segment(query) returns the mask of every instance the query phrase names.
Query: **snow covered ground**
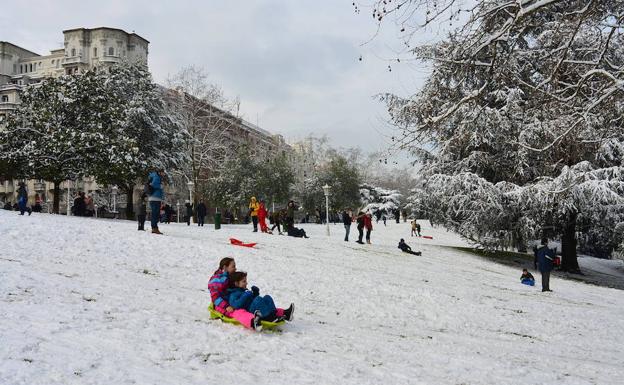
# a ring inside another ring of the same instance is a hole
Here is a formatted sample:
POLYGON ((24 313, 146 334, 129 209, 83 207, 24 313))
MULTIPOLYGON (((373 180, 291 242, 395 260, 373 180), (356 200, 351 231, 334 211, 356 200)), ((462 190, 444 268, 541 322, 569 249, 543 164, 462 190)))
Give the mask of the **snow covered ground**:
POLYGON ((161 226, 165 236, 137 232, 133 222, 34 214, 26 218, 0 209, 0 384, 287 384, 624 384, 624 292, 556 278, 551 279, 552 294, 519 284, 520 271, 437 245, 464 245, 456 235, 423 224, 423 232, 435 238, 418 242, 409 236, 409 224, 375 226, 372 246, 342 242, 342 225, 331 226, 332 237, 326 239, 324 226, 304 225, 312 239, 250 233, 251 226, 225 226, 221 231, 175 224, 161 226), (240 270, 249 271, 249 280, 284 306, 296 302, 296 320, 278 333, 258 333, 209 319, 207 281, 223 256, 234 256, 240 270), (403 255, 395 246, 401 236, 424 256, 403 255), (259 241, 257 249, 234 247, 227 242, 230 235, 245 241, 259 241))

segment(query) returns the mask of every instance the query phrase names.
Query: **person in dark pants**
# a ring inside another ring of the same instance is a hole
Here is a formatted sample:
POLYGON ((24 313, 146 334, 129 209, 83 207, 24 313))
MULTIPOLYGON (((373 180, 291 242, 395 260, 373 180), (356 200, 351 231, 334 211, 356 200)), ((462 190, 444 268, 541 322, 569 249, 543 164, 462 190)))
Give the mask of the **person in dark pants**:
POLYGON ((283 217, 285 217, 283 210, 279 210, 272 213, 271 217, 273 223, 271 228, 271 232, 273 232, 276 227, 277 227, 279 235, 282 235, 281 225, 283 217))
POLYGON ((197 206, 197 216, 198 226, 202 226, 203 227, 207 213, 207 208, 203 200, 200 200, 199 204, 197 206))
POLYGON ((371 233, 373 229, 372 220, 372 215, 369 213, 365 215, 364 220, 364 226, 366 229, 366 240, 367 244, 371 244, 370 237, 371 233))
POLYGON ((405 243, 404 239, 400 239, 400 241, 398 245, 398 248, 401 249, 402 252, 411 254, 419 256, 421 255, 421 252, 412 251, 411 247, 405 243))
POLYGON ((164 170, 160 170, 156 171, 152 171, 149 175, 148 183, 146 187, 149 195, 148 200, 150 204, 151 214, 151 223, 152 233, 157 234, 162 234, 158 228, 158 222, 160 211, 161 202, 162 202, 164 198, 164 194, 161 183, 161 180, 164 176, 164 170))
POLYGON ((26 186, 24 182, 20 182, 19 184, 18 195, 18 205, 20 213, 19 215, 23 215, 26 210, 30 216, 32 211, 32 210, 28 208, 27 209, 28 193, 26 186))
POLYGON ((345 236, 344 241, 348 242, 349 238, 350 231, 350 227, 352 222, 352 220, 349 209, 345 209, 342 213, 342 220, 345 230, 345 236))
POLYGON ((294 226, 295 205, 293 200, 292 202, 292 200, 288 202, 286 215, 286 219, 283 231, 287 232, 289 227, 294 226))
POLYGON ((253 232, 257 232, 258 230, 258 212, 260 208, 260 205, 257 200, 256 197, 251 197, 250 203, 249 206, 249 214, 251 218, 253 225, 253 232))
POLYGON ((185 204, 186 213, 185 218, 187 225, 188 226, 190 226, 190 224, 193 214, 193 204, 188 201, 186 201, 185 204))
POLYGON ((365 243, 363 241, 363 237, 364 233, 363 232, 365 219, 365 215, 361 210, 358 214, 357 221, 358 239, 357 243, 361 244, 365 243))
POLYGON ((541 239, 541 247, 536 251, 539 271, 541 272, 542 278, 542 292, 546 292, 551 291, 549 287, 550 274, 553 268, 553 261, 555 256, 553 250, 548 248, 548 238, 541 239))
POLYGON ((145 231, 144 226, 146 220, 147 210, 145 199, 147 198, 147 194, 143 193, 140 198, 140 201, 139 201, 137 213, 138 213, 137 217, 138 223, 138 231, 145 231))

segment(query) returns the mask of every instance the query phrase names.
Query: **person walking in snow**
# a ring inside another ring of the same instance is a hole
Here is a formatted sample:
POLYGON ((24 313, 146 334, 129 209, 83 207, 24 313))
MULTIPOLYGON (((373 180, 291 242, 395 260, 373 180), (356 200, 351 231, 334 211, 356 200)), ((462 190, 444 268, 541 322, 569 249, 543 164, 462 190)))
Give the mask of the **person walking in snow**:
POLYGON ((253 232, 257 232, 258 230, 258 211, 260 206, 256 199, 256 197, 251 197, 250 203, 249 206, 249 214, 252 220, 253 224, 253 232))
POLYGON ((31 215, 32 210, 28 208, 27 207, 28 195, 28 191, 26 186, 24 182, 19 182, 18 195, 18 205, 20 213, 19 215, 24 215, 24 212, 28 211, 28 214, 31 215))
POLYGON ((185 219, 188 227, 189 226, 190 226, 193 214, 193 207, 192 203, 188 200, 186 200, 185 203, 185 211, 186 209, 185 219))
POLYGON ((555 256, 554 252, 548 248, 548 239, 544 237, 541 241, 541 247, 536 251, 537 255, 538 267, 542 277, 542 292, 548 292, 552 291, 549 286, 550 275, 553 268, 553 263, 555 256))
POLYGON ((382 217, 383 225, 386 226, 386 219, 387 221, 386 215, 382 215, 382 217))
POLYGON ((246 328, 251 328, 257 331, 262 331, 260 312, 253 314, 244 309, 234 309, 227 300, 227 290, 230 284, 229 275, 236 272, 236 264, 233 258, 226 257, 221 260, 219 264, 219 268, 215 271, 209 281, 208 286, 213 306, 216 311, 230 318, 234 318, 246 328))
POLYGON ((350 209, 344 209, 342 213, 342 220, 345 230, 345 236, 344 241, 348 242, 349 239, 350 229, 352 221, 351 215, 350 213, 350 209))
POLYGON ((358 214, 356 221, 357 221, 358 239, 356 242, 360 244, 363 244, 363 231, 365 224, 365 215, 361 210, 358 214))
POLYGON ((419 256, 421 255, 421 252, 417 251, 412 251, 411 247, 405 243, 404 239, 400 239, 400 241, 398 245, 398 247, 402 252, 411 254, 419 256))
POLYGON ((268 233, 268 227, 266 223, 267 211, 266 209, 264 200, 261 200, 259 204, 258 211, 258 222, 260 226, 260 229, 262 233, 268 233))
POLYGON ((148 196, 146 192, 143 192, 138 203, 137 211, 138 231, 145 231, 144 226, 146 220, 147 212, 147 208, 145 200, 148 196))
POLYGON ((197 206, 197 216, 198 226, 204 226, 205 218, 207 214, 207 207, 203 201, 204 200, 200 200, 198 205, 197 206))
POLYGON ((421 225, 415 220, 416 231, 418 235, 418 237, 421 237, 421 225))
POLYGON ((372 217, 370 213, 369 213, 364 216, 364 226, 366 229, 366 240, 367 244, 371 244, 370 237, 371 233, 373 229, 372 221, 372 217))
POLYGON ((251 290, 247 290, 247 273, 237 271, 229 274, 229 287, 226 293, 226 298, 231 307, 235 309, 244 309, 251 313, 259 312, 262 320, 273 322, 278 322, 283 320, 292 321, 294 313, 294 306, 293 302, 288 309, 276 308, 274 301, 270 295, 259 296, 259 287, 252 286, 251 290))
POLYGON ((279 210, 272 213, 272 219, 273 223, 271 228, 271 232, 273 232, 276 227, 278 230, 279 235, 282 235, 281 224, 284 218, 285 218, 285 214, 284 210, 279 210))
POLYGON ((164 198, 164 193, 162 187, 162 179, 165 176, 163 168, 158 170, 154 170, 149 173, 148 180, 146 187, 148 191, 148 199, 151 211, 151 225, 152 233, 157 234, 163 234, 159 231, 158 224, 161 203, 164 198))

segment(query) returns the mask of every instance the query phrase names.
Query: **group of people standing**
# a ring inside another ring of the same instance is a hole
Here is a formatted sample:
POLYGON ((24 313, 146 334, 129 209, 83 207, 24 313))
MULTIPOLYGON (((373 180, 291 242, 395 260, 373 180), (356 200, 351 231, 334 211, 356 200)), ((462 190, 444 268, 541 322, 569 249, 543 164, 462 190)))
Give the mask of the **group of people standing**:
POLYGON ((261 232, 271 234, 272 234, 276 227, 280 236, 284 231, 287 235, 295 237, 309 238, 304 230, 294 226, 295 220, 294 221, 295 213, 297 208, 295 202, 292 200, 289 201, 285 209, 278 210, 271 213, 268 212, 264 200, 259 200, 255 197, 251 197, 250 201, 248 214, 251 219, 253 226, 253 232, 258 232, 258 225, 261 232), (267 217, 272 225, 270 231, 266 222, 267 217))
POLYGON ((342 221, 345 228, 345 236, 344 241, 349 242, 350 229, 351 225, 354 220, 357 224, 358 235, 358 239, 355 243, 363 244, 364 230, 366 230, 366 243, 371 245, 370 237, 373 229, 372 220, 372 215, 369 213, 365 213, 360 211, 355 218, 353 217, 352 210, 349 208, 342 211, 342 221))

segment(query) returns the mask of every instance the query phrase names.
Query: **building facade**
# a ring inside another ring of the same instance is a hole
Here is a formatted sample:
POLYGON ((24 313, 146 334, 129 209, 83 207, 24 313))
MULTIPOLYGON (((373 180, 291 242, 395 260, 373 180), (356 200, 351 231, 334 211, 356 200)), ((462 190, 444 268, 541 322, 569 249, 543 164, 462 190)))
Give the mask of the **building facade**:
MULTIPOLYGON (((4 125, 8 114, 20 104, 20 92, 24 86, 37 83, 46 78, 72 74, 78 74, 91 70, 106 70, 107 67, 124 61, 148 63, 149 41, 138 35, 114 28, 101 27, 92 29, 82 28, 63 30, 64 41, 63 48, 51 50, 49 55, 40 55, 11 43, 0 41, 0 131, 4 125)), ((224 135, 233 147, 245 143, 263 151, 273 152, 277 151, 290 152, 291 149, 280 135, 274 135, 259 127, 213 106, 206 106, 217 116, 228 121, 224 135)), ((67 181, 61 185, 60 210, 64 214, 72 201, 71 196, 80 191, 93 195, 102 205, 114 198, 117 202, 117 209, 124 209, 125 197, 111 198, 111 186, 101 186, 92 178, 84 178, 78 181, 67 181)), ((29 192, 29 205, 41 200, 44 206, 53 199, 53 184, 42 180, 27 181, 29 192)), ((15 203, 18 181, 0 180, 0 201, 15 203)), ((176 191, 175 187, 170 186, 167 192, 174 205, 176 200, 186 195, 188 191, 176 191)), ((137 186, 134 191, 135 203, 142 190, 142 186, 137 186)), ((178 92, 162 88, 164 95, 178 92)))

